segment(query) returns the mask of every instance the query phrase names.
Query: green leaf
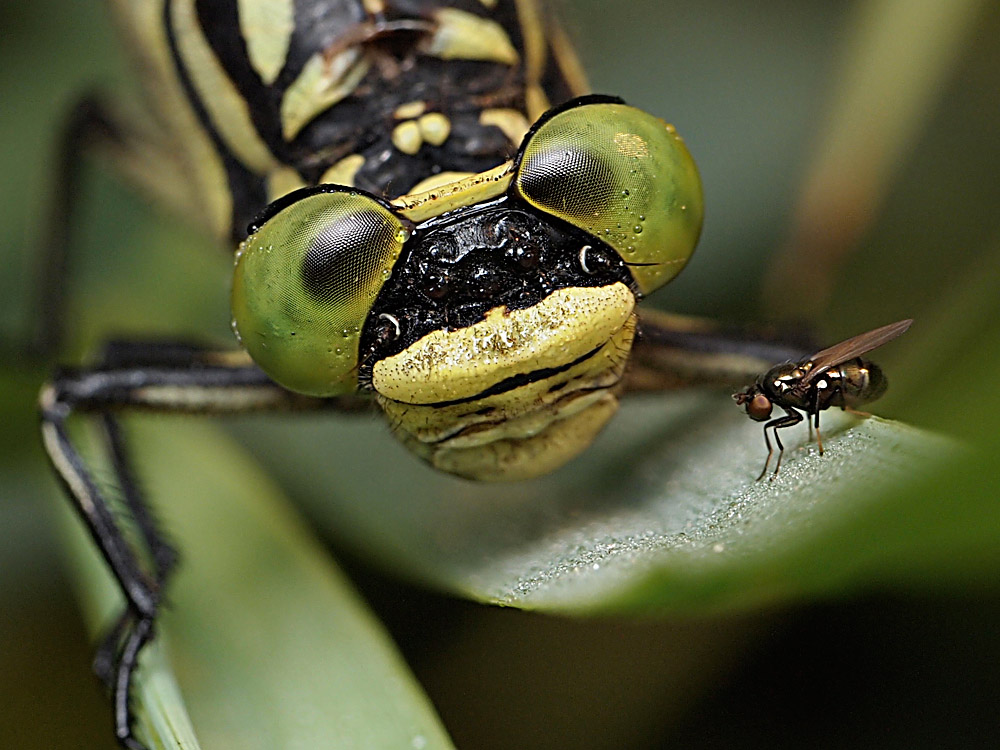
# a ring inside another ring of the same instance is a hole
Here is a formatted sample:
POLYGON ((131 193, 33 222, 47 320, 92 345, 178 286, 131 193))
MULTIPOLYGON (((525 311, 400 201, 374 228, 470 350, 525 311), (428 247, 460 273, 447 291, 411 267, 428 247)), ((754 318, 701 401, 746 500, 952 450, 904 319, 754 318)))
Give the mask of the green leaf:
MULTIPOLYGON (((226 437, 206 424, 175 418, 129 423, 140 472, 171 536, 182 549, 182 561, 161 622, 162 642, 147 650, 136 679, 136 706, 142 736, 155 748, 197 748, 194 730, 206 748, 233 748, 238 750, 330 747, 335 738, 337 748, 451 748, 451 744, 427 700, 385 634, 322 547, 306 531, 274 485, 226 437), (177 685, 191 714, 191 730, 177 685)), ((120 600, 103 566, 74 519, 70 527, 77 539, 74 569, 85 571, 83 587, 94 628, 106 627, 120 609, 120 600)))
MULTIPOLYGON (((962 453, 954 442, 876 417, 862 420, 830 412, 824 414, 825 456, 812 443, 804 447, 805 426, 785 437, 788 452, 777 479, 754 482, 766 455, 759 425, 712 394, 675 394, 632 400, 588 453, 548 478, 506 485, 481 485, 435 474, 404 453, 376 424, 308 420, 292 424, 243 424, 241 431, 329 532, 395 571, 478 600, 528 608, 583 612, 739 609, 888 582, 882 566, 901 555, 919 553, 934 538, 913 533, 905 516, 885 521, 884 496, 894 488, 925 477, 946 458, 962 453)), ((956 554, 951 565, 960 571, 964 558, 956 554)))

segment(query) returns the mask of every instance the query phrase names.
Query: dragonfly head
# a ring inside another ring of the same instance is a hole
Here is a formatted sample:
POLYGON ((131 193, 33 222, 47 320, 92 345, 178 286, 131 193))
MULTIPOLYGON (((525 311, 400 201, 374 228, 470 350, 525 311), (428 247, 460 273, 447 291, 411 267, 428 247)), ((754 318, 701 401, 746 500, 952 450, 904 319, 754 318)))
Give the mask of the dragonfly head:
MULTIPOLYGON (((496 169, 423 194, 391 201, 345 186, 323 185, 291 193, 269 207, 237 254, 233 294, 234 329, 257 364, 283 387, 314 396, 330 396, 357 390, 373 390, 408 444, 434 463, 442 450, 471 451, 448 471, 483 478, 484 469, 468 455, 494 453, 501 442, 511 465, 531 461, 547 472, 543 452, 558 464, 582 450, 615 409, 614 389, 625 366, 635 327, 634 302, 672 279, 685 265, 697 243, 702 221, 702 191, 694 163, 674 129, 655 117, 606 97, 585 97, 546 113, 528 132, 514 160, 496 169), (589 425, 563 429, 586 410, 589 425)), ((527 474, 504 470, 505 478, 527 474)))

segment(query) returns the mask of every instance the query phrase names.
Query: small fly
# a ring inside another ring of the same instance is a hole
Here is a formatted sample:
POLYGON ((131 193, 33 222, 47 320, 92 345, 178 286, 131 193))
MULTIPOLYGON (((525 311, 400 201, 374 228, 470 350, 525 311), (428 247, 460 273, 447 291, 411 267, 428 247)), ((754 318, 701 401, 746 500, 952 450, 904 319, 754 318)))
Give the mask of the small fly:
POLYGON ((823 448, 819 425, 819 413, 832 406, 849 409, 874 401, 883 396, 889 383, 879 366, 861 356, 897 338, 910 327, 912 320, 906 319, 870 331, 848 339, 796 362, 788 362, 777 365, 758 378, 753 386, 733 395, 738 405, 745 406, 748 416, 758 422, 770 419, 774 404, 780 406, 786 415, 769 421, 763 426, 768 455, 758 481, 765 476, 774 451, 767 431, 772 427, 779 454, 772 478, 778 473, 784 448, 778 435, 777 430, 798 424, 803 418, 800 409, 806 413, 811 428, 815 427, 820 454, 823 448))

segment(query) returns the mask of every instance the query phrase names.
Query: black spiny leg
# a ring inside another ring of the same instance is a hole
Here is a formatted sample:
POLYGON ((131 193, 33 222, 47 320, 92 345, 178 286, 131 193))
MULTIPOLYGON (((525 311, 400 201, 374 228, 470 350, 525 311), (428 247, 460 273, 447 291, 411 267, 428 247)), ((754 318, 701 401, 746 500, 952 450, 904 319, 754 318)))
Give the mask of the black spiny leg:
POLYGON ((129 701, 132 680, 143 647, 153 638, 156 618, 177 555, 160 530, 134 475, 125 440, 113 412, 130 409, 165 412, 230 414, 251 412, 328 409, 348 411, 366 408, 370 402, 362 398, 316 399, 294 395, 277 386, 239 352, 209 352, 183 344, 123 344, 109 347, 102 367, 62 373, 43 389, 40 399, 43 440, 47 453, 72 502, 110 568, 124 596, 127 607, 103 639, 95 659, 95 670, 112 691, 116 734, 121 744, 131 750, 146 750, 135 737, 129 701), (70 436, 66 425, 73 414, 97 416, 105 432, 109 460, 126 509, 137 531, 131 544, 123 520, 114 514, 108 497, 103 493, 70 436))
POLYGON ((149 638, 159 605, 162 582, 148 576, 142 568, 135 552, 130 546, 120 524, 111 511, 108 503, 68 435, 66 422, 72 411, 71 404, 62 399, 58 382, 42 390, 42 434, 46 450, 77 511, 108 564, 126 599, 126 610, 102 643, 95 661, 95 668, 103 680, 112 684, 116 735, 123 746, 134 749, 141 748, 132 735, 128 704, 128 690, 135 658, 142 643, 136 643, 136 633, 144 640, 149 638), (126 651, 131 644, 131 660, 126 660, 126 651), (119 641, 125 644, 119 653, 119 641))
MULTIPOLYGON (((118 420, 111 413, 103 413, 101 418, 114 473, 117 478, 121 494, 129 513, 134 520, 152 560, 154 579, 158 590, 162 592, 177 562, 177 552, 165 537, 152 511, 144 499, 137 481, 118 420)), ((136 619, 130 609, 125 609, 99 646, 94 661, 94 671, 112 692, 115 700, 114 712, 116 728, 119 738, 129 726, 128 705, 128 687, 141 647, 152 637, 153 619, 136 619)))
POLYGON ((790 427, 801 422, 803 418, 801 414, 794 410, 786 408, 786 416, 777 418, 767 422, 764 426, 764 430, 765 442, 768 449, 768 456, 763 469, 756 481, 760 481, 766 474, 770 460, 773 454, 773 450, 767 432, 769 428, 773 428, 775 441, 778 447, 779 453, 775 468, 771 478, 773 479, 778 474, 783 454, 784 448, 777 431, 782 428, 790 427))

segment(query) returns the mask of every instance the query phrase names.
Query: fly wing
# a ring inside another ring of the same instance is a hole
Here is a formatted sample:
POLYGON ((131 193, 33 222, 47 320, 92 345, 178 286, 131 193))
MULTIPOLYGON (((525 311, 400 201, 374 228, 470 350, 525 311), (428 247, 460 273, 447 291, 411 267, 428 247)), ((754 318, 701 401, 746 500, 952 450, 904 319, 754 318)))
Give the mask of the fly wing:
POLYGON ((861 334, 841 342, 814 354, 807 361, 813 362, 813 367, 801 381, 803 386, 819 375, 842 362, 858 357, 883 345, 899 336, 907 330, 912 323, 912 319, 905 319, 861 334))

